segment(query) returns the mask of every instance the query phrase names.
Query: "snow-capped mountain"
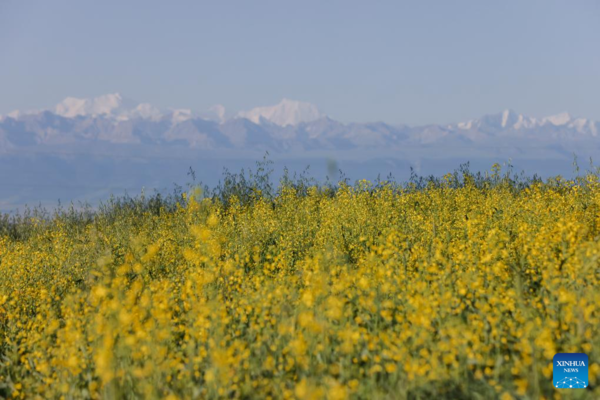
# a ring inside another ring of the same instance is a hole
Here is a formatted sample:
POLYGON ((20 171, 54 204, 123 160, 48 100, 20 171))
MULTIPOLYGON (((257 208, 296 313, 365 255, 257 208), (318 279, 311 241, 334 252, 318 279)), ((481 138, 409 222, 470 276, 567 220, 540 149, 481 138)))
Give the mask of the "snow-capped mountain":
POLYGON ((118 144, 177 145, 203 149, 259 149, 283 151, 370 149, 391 149, 409 146, 442 146, 446 149, 459 146, 505 146, 558 145, 563 146, 596 138, 600 130, 600 125, 593 120, 572 117, 568 112, 536 119, 510 110, 455 124, 411 127, 376 123, 342 123, 329 118, 315 106, 309 103, 285 99, 276 105, 256 108, 239 113, 228 119, 224 107, 219 104, 204 112, 196 113, 189 109, 171 109, 163 110, 146 103, 138 103, 115 93, 88 99, 68 97, 50 110, 21 112, 17 111, 0 118, 0 146, 5 149, 9 147, 78 144, 97 142, 118 144))
POLYGON ((325 117, 325 114, 321 113, 315 105, 309 103, 291 100, 284 98, 281 102, 274 106, 258 107, 248 111, 243 111, 237 114, 238 117, 248 119, 256 124, 260 124, 264 120, 280 126, 296 125, 300 123, 305 123, 314 121, 319 119, 325 117))
POLYGON ((209 108, 209 110, 205 112, 200 114, 201 117, 206 119, 215 121, 220 122, 220 123, 225 121, 226 119, 226 114, 227 116, 226 110, 224 106, 220 104, 218 104, 209 108))
POLYGON ((528 117, 507 109, 500 113, 485 116, 480 119, 471 120, 455 124, 456 128, 463 131, 474 130, 482 130, 486 132, 496 134, 501 133, 545 130, 549 133, 559 130, 575 132, 585 135, 597 136, 599 132, 597 122, 589 119, 572 117, 569 113, 565 112, 541 118, 528 117))
POLYGON ((281 151, 337 150, 360 149, 390 149, 426 145, 455 146, 495 146, 500 145, 522 146, 558 144, 562 146, 598 137, 600 126, 597 122, 582 118, 575 118, 566 113, 540 118, 530 117, 508 110, 464 122, 446 125, 429 125, 417 127, 400 126, 381 123, 341 123, 328 117, 313 104, 285 99, 273 106, 259 107, 227 118, 223 105, 217 105, 204 112, 196 113, 189 109, 171 109, 163 110, 146 103, 137 103, 116 93, 89 99, 68 97, 50 110, 21 112, 17 111, 0 118, 0 146, 5 149, 9 147, 91 143, 95 141, 116 144, 179 145, 204 149, 265 149, 281 151))
POLYGON ((158 121, 164 118, 170 118, 175 124, 195 117, 191 110, 185 109, 178 109, 162 110, 148 103, 138 103, 128 98, 124 97, 119 93, 113 93, 89 99, 68 97, 56 105, 53 110, 54 114, 67 118, 74 118, 78 117, 91 118, 105 118, 120 121, 126 121, 134 119, 142 119, 154 121, 158 121))
MULTIPOLYGON (((104 95, 90 99, 85 99, 72 97, 68 97, 54 107, 54 114, 68 118, 72 118, 80 116, 87 117, 96 117, 100 116, 121 119, 128 114, 136 109, 138 105, 131 100, 124 98, 118 93, 104 95)), ((155 110, 149 105, 141 105, 140 110, 151 110, 152 114, 155 110)))

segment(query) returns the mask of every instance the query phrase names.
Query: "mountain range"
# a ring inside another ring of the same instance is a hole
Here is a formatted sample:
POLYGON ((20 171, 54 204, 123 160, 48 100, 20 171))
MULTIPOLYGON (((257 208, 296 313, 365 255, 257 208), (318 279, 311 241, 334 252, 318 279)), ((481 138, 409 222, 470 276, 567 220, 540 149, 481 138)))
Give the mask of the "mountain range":
POLYGON ((595 158, 600 149, 600 123, 565 113, 539 118, 530 117, 508 110, 463 122, 414 126, 381 122, 345 123, 335 120, 310 103, 284 99, 278 104, 229 114, 222 105, 217 105, 202 113, 186 109, 162 109, 146 103, 138 103, 117 93, 86 99, 69 97, 48 110, 16 111, 0 117, 0 211, 12 210, 25 204, 55 205, 57 200, 98 202, 113 193, 139 193, 142 187, 161 189, 189 178, 184 174, 192 167, 201 181, 212 186, 218 182, 224 168, 233 172, 250 168, 268 152, 277 175, 286 167, 292 172, 299 172, 310 166, 313 177, 337 179, 339 168, 351 179, 372 179, 392 173, 398 180, 408 179, 411 169, 423 174, 445 174, 468 161, 475 170, 488 170, 493 163, 511 163, 518 170, 543 176, 572 174, 574 154, 580 159, 595 158))
POLYGON ((530 145, 532 140, 536 146, 595 140, 600 132, 600 123, 584 118, 575 118, 566 113, 540 118, 529 117, 509 110, 460 123, 417 126, 393 125, 381 122, 365 123, 343 123, 330 118, 313 104, 285 99, 276 105, 256 108, 226 117, 225 108, 219 105, 204 113, 195 113, 188 109, 175 109, 163 110, 146 103, 136 103, 116 93, 89 99, 67 98, 51 109, 25 112, 16 111, 0 117, 0 151, 6 152, 17 148, 30 146, 83 145, 94 143, 138 145, 182 146, 207 150, 232 149, 250 149, 292 152, 318 150, 376 149, 381 148, 389 149, 423 145, 484 145, 491 146, 499 144, 530 145))

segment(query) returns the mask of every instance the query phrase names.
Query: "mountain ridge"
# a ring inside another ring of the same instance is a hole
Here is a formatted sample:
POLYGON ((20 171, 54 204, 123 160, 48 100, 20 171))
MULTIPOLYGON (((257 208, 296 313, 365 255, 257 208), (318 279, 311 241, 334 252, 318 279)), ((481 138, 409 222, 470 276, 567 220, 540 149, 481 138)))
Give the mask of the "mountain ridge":
POLYGON ((147 103, 137 103, 117 93, 89 99, 68 97, 51 109, 25 112, 17 111, 0 117, 0 149, 7 150, 30 146, 58 145, 70 143, 89 144, 100 141, 117 144, 176 145, 208 150, 225 149, 246 149, 250 148, 281 151, 308 151, 316 149, 342 150, 368 148, 398 148, 417 145, 491 145, 511 139, 517 145, 532 141, 542 144, 563 144, 567 141, 593 141, 600 131, 600 124, 594 120, 572 117, 568 112, 541 118, 529 117, 508 109, 476 119, 444 125, 434 124, 418 126, 394 125, 383 122, 345 123, 334 120, 309 103, 285 99, 273 106, 259 107, 227 117, 225 107, 218 105, 203 113, 196 113, 189 109, 160 109, 147 103))

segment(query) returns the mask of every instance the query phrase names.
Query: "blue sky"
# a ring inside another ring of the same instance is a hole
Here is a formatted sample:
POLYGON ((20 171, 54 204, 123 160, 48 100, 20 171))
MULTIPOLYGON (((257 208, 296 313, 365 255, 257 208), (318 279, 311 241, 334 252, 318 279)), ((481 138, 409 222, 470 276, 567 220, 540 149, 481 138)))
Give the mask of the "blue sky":
POLYGON ((163 107, 184 107, 200 111, 221 102, 230 112, 275 103, 284 97, 312 102, 337 120, 359 122, 381 120, 392 123, 443 123, 468 119, 508 108, 537 117, 563 111, 600 120, 600 2, 592 0, 570 1, 376 1, 171 1, 5 1, 0 2, 0 114, 20 109, 49 107, 67 96, 88 97, 117 91, 128 97, 163 107))

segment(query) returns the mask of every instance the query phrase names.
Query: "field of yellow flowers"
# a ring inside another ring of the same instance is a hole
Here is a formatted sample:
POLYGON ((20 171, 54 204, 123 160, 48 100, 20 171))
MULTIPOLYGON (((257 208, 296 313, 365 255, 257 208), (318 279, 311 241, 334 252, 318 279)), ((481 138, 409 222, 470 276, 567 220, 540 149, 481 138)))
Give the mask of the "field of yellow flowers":
POLYGON ((421 188, 364 182, 333 188, 281 186, 271 198, 256 191, 249 202, 232 196, 225 201, 191 192, 170 209, 104 211, 87 219, 62 216, 22 219, 28 230, 20 235, 6 231, 0 237, 0 398, 128 399, 133 398, 236 398, 333 399, 359 398, 420 399, 477 399, 600 398, 600 182, 595 174, 573 181, 557 179, 517 186, 506 178, 475 183, 468 176, 458 185, 451 176, 421 188), (556 390, 552 384, 552 358, 556 352, 585 352, 590 358, 590 387, 579 390, 556 390))

